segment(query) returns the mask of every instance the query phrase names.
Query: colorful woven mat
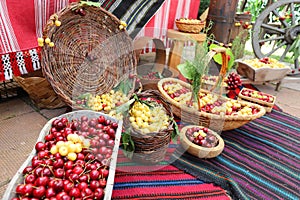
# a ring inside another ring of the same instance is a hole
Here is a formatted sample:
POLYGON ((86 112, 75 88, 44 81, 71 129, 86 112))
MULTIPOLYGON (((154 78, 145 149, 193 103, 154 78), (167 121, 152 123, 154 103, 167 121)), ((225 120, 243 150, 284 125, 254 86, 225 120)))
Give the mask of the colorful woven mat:
POLYGON ((229 131, 222 132, 221 136, 225 142, 225 147, 223 153, 219 156, 213 159, 199 159, 187 153, 182 155, 179 147, 173 155, 175 160, 173 165, 208 183, 215 183, 228 191, 230 196, 234 199, 292 199, 290 200, 300 199, 300 119, 283 112, 273 109, 273 111, 237 129, 229 131))
MULTIPOLYGON (((156 165, 144 165, 132 162, 132 161, 125 157, 121 149, 118 158, 118 164, 115 176, 114 189, 113 187, 112 199, 152 199, 180 199, 184 200, 189 199, 199 199, 222 200, 226 200, 230 199, 224 189, 211 183, 206 183, 199 179, 171 165, 167 162, 161 162, 156 165)), ((176 145, 171 145, 167 156, 173 153, 176 145)))

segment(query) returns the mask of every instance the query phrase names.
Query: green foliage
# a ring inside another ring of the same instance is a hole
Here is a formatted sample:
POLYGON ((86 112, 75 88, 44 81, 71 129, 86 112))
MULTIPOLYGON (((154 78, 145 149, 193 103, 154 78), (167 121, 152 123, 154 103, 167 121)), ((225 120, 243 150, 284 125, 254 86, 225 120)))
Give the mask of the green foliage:
POLYGON ((235 59, 238 59, 243 57, 245 49, 245 45, 246 41, 248 38, 244 38, 243 35, 249 30, 244 30, 240 32, 235 38, 232 42, 232 46, 231 49, 235 59))
POLYGON ((257 18, 264 9, 266 8, 267 4, 268 1, 266 0, 248 0, 246 5, 245 7, 245 11, 249 11, 251 13, 252 17, 251 21, 256 21, 257 18))
POLYGON ((211 0, 201 0, 198 12, 198 19, 204 11, 209 7, 210 1, 211 0))
POLYGON ((298 36, 294 41, 291 46, 289 51, 293 53, 292 57, 295 58, 293 59, 299 58, 300 54, 300 35, 298 35, 298 36))
POLYGON ((202 82, 201 84, 202 80, 201 77, 206 74, 207 74, 208 70, 208 65, 209 61, 207 56, 208 50, 207 42, 204 42, 201 47, 201 45, 198 44, 200 43, 195 42, 195 56, 194 60, 190 61, 185 61, 187 62, 178 65, 177 67, 181 74, 186 78, 192 81, 192 95, 194 100, 198 102, 198 95, 202 82))
MULTIPOLYGON (((228 67, 227 71, 229 71, 232 67, 234 64, 234 62, 235 58, 231 49, 230 48, 226 48, 226 54, 230 56, 230 60, 228 62, 228 67)), ((221 53, 217 53, 219 54, 216 54, 213 58, 215 62, 221 65, 222 65, 222 58, 221 53)), ((220 48, 222 47, 216 44, 211 44, 209 48, 210 50, 216 48, 220 48)))
POLYGON ((135 148, 135 146, 130 134, 130 129, 126 130, 128 131, 122 133, 122 147, 124 151, 123 152, 128 158, 132 158, 135 148))

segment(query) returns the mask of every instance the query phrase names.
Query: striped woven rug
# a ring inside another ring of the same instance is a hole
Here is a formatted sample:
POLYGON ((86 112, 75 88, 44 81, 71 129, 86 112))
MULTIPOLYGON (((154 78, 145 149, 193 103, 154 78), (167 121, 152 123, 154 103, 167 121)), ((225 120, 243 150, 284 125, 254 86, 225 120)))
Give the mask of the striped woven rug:
MULTIPOLYGON (((158 163, 157 165, 151 166, 142 165, 131 161, 123 155, 122 150, 120 150, 118 157, 118 164, 115 176, 114 189, 113 187, 112 199, 147 199, 151 200, 156 199, 180 199, 184 200, 189 199, 199 199, 203 200, 207 199, 214 200, 226 200, 230 199, 226 191, 220 187, 211 183, 207 183, 181 170, 174 166, 170 165, 168 161, 158 163)), ((167 157, 173 153, 175 148, 178 145, 171 145, 168 152, 167 157)), ((169 158, 165 159, 169 161, 169 158)))
POLYGON ((295 200, 300 199, 300 119, 285 113, 274 109, 272 112, 237 129, 224 132, 221 135, 225 142, 225 147, 223 153, 219 156, 213 159, 199 159, 188 154, 178 155, 181 149, 177 149, 173 155, 176 160, 173 165, 181 169, 207 183, 212 182, 220 186, 229 192, 229 195, 234 199, 266 199, 275 200, 273 199, 295 200))

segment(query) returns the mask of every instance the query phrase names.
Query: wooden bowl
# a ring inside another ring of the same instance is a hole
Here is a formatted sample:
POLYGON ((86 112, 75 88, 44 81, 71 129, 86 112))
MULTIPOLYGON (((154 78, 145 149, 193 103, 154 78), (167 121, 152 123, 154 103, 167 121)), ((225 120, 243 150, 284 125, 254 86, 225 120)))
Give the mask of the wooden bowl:
POLYGON ((184 127, 183 127, 181 131, 180 132, 180 138, 181 144, 187 152, 199 158, 212 158, 216 157, 221 154, 223 150, 225 145, 223 140, 220 136, 220 135, 213 131, 209 129, 218 139, 218 144, 214 147, 210 148, 204 147, 197 145, 192 142, 186 137, 186 133, 187 129, 194 127, 202 127, 204 126, 189 125, 184 127))

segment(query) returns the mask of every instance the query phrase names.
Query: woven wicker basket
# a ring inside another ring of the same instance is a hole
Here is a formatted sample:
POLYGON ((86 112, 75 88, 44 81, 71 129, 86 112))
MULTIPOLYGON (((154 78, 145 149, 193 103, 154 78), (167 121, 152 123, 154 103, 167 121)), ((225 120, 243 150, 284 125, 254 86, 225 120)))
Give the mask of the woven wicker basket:
POLYGON ((200 33, 200 31, 204 28, 205 24, 206 23, 199 20, 194 20, 194 22, 193 23, 189 22, 183 22, 179 20, 176 20, 175 22, 177 27, 179 31, 183 32, 192 33, 200 33))
POLYGON ((220 135, 213 131, 212 132, 213 135, 217 137, 218 141, 218 143, 215 147, 209 148, 200 146, 192 142, 186 137, 186 133, 187 129, 194 127, 199 127, 194 125, 190 125, 182 128, 180 132, 180 137, 181 145, 191 154, 197 157, 202 158, 212 158, 216 157, 221 154, 223 150, 225 145, 223 140, 220 136, 220 135))
MULTIPOLYGON (((171 104, 174 115, 180 117, 182 121, 197 125, 208 127, 214 130, 219 130, 217 131, 223 130, 223 131, 227 130, 231 130, 239 127, 251 121, 264 115, 266 111, 262 106, 248 102, 244 101, 238 102, 242 105, 248 105, 253 106, 259 110, 259 112, 255 114, 251 115, 244 116, 234 115, 227 115, 223 116, 205 112, 183 105, 180 104, 174 100, 165 92, 163 88, 163 84, 167 82, 171 82, 178 83, 184 87, 191 89, 191 85, 185 82, 178 79, 172 78, 166 78, 158 81, 158 88, 163 97, 167 99, 171 104)), ((201 92, 206 93, 211 93, 205 90, 201 90, 201 92)), ((229 99, 225 97, 221 98, 229 99)))
MULTIPOLYGON (((140 132, 139 130, 135 129, 130 125, 129 116, 125 116, 124 119, 124 124, 125 128, 130 130, 131 137, 133 141, 135 146, 135 150, 133 156, 133 160, 147 164, 154 164, 164 160, 167 149, 171 140, 171 136, 173 131, 173 121, 170 121, 167 129, 161 130, 158 132, 154 132, 145 134, 140 132)), ((173 118, 173 114, 170 105, 161 95, 157 90, 149 90, 136 94, 140 98, 152 98, 160 101, 170 118, 173 118)))
POLYGON ((272 95, 271 95, 273 98, 273 102, 268 102, 261 100, 259 100, 259 99, 247 96, 245 96, 241 93, 243 93, 243 90, 255 91, 256 90, 252 90, 248 88, 244 88, 239 92, 238 97, 240 100, 244 100, 250 102, 258 104, 262 106, 266 109, 266 112, 271 112, 276 100, 276 97, 272 95))
POLYGON ((53 109, 60 108, 66 106, 66 105, 59 96, 55 93, 53 89, 47 80, 43 77, 24 77, 16 76, 18 77, 14 77, 14 79, 28 94, 33 103, 39 108, 53 109))
POLYGON ((75 105, 73 100, 80 95, 85 93, 98 94, 107 93, 123 80, 127 78, 131 74, 136 74, 136 58, 133 49, 133 43, 126 30, 120 27, 121 22, 113 15, 100 7, 90 6, 83 4, 73 3, 51 17, 46 24, 43 34, 44 38, 49 38, 54 43, 54 47, 45 44, 42 51, 42 68, 45 76, 49 81, 55 91, 62 99, 67 104, 72 107, 75 105), (54 20, 59 20, 62 24, 59 26, 53 25, 54 20))

